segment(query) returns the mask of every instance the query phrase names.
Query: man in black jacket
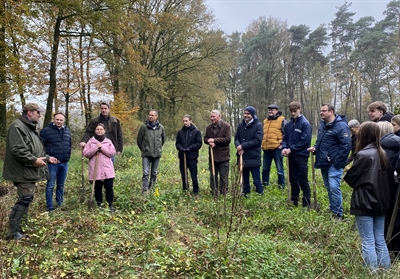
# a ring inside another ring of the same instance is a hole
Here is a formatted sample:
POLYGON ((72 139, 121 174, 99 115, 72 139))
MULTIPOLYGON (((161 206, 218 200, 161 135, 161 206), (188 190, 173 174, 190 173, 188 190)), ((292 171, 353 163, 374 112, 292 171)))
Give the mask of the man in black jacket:
POLYGON ((193 186, 193 193, 198 195, 199 189, 197 174, 197 166, 199 151, 202 145, 202 139, 200 130, 196 128, 196 127, 192 122, 191 115, 184 115, 183 120, 184 125, 177 135, 176 140, 176 149, 179 151, 178 156, 180 160, 180 169, 183 185, 183 190, 186 191, 188 190, 187 179, 187 169, 184 168, 187 167, 189 170, 191 175, 193 186), (185 160, 187 165, 185 166, 185 160))
POLYGON ((68 164, 71 154, 71 137, 70 130, 64 125, 65 119, 65 114, 59 112, 54 115, 53 122, 49 123, 48 126, 41 130, 40 135, 42 141, 45 147, 47 154, 58 159, 60 163, 48 165, 49 174, 49 178, 46 185, 46 205, 49 212, 54 210, 53 201, 53 194, 54 186, 57 179, 56 196, 56 203, 60 208, 64 199, 64 185, 68 171, 68 164))
POLYGON ((256 115, 255 107, 249 106, 244 109, 244 120, 238 127, 235 137, 235 144, 238 156, 243 156, 243 193, 246 198, 250 191, 250 172, 251 172, 257 193, 263 194, 263 188, 260 177, 261 155, 261 144, 263 136, 263 130, 262 125, 256 115))

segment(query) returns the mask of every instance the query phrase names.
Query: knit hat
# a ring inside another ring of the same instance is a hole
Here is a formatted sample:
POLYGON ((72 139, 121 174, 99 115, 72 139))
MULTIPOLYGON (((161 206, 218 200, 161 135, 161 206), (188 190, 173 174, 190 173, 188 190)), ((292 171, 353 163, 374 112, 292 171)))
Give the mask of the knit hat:
POLYGON ((249 106, 247 107, 243 110, 249 112, 252 116, 254 118, 256 114, 256 110, 253 106, 249 106))

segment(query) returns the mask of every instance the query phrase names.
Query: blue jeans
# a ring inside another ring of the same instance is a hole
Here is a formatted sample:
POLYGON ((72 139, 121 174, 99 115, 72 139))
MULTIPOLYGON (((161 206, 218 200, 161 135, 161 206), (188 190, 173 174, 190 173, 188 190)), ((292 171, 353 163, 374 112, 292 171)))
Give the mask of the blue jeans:
POLYGON ((355 216, 357 228, 362 242, 362 253, 365 264, 372 270, 374 270, 380 267, 389 268, 391 263, 390 262, 390 258, 384 235, 384 230, 385 216, 365 216, 357 215, 355 216))
POLYGON ((343 214, 342 199, 342 195, 340 185, 342 175, 343 171, 343 168, 337 169, 332 164, 329 168, 325 168, 321 169, 322 179, 323 177, 324 184, 327 190, 330 204, 330 209, 335 216, 341 217, 343 214))
POLYGON ((256 192, 260 194, 263 194, 263 187, 260 178, 260 167, 247 167, 243 168, 243 194, 247 194, 250 193, 250 172, 251 172, 253 179, 254 184, 256 187, 256 192))
POLYGON ((58 206, 62 206, 61 205, 64 199, 64 184, 67 176, 68 170, 68 163, 61 163, 57 164, 48 164, 49 175, 49 179, 46 185, 46 205, 48 211, 54 210, 53 201, 53 190, 56 182, 57 183, 56 192, 56 202, 58 206))
POLYGON ((263 163, 262 176, 262 180, 264 185, 269 185, 270 179, 270 171, 272 160, 274 160, 278 176, 278 185, 285 185, 285 180, 283 162, 283 157, 281 153, 281 149, 277 148, 278 149, 270 150, 264 150, 263 153, 263 163))
POLYGON ((142 191, 147 191, 151 188, 155 186, 156 181, 157 177, 158 166, 159 164, 160 158, 142 157, 143 174, 142 179, 142 191), (150 182, 149 179, 149 175, 150 177, 150 182))

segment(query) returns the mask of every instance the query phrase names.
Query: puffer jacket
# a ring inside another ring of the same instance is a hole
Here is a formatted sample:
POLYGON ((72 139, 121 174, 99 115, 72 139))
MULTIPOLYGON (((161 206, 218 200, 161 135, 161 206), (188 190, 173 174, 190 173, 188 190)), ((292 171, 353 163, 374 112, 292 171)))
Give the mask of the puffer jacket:
MULTIPOLYGON (((207 126, 204 138, 204 143, 208 145, 208 139, 213 137, 216 146, 212 149, 214 153, 214 161, 219 162, 230 161, 230 151, 231 133, 231 129, 230 125, 226 122, 220 120, 216 127, 211 124, 207 126)), ((212 151, 209 149, 209 153, 212 151)))
POLYGON ((380 216, 386 214, 391 202, 390 194, 393 181, 393 171, 390 167, 386 170, 382 170, 378 147, 374 144, 370 144, 355 154, 353 165, 347 172, 344 178, 348 185, 353 188, 351 203, 350 213, 354 215, 373 216, 380 216))
POLYGON ((344 168, 346 164, 349 153, 351 149, 351 141, 350 130, 348 126, 346 121, 341 116, 337 115, 333 121, 329 123, 325 123, 322 119, 318 131, 317 141, 315 145, 316 152, 315 153, 316 157, 315 168, 328 168, 332 165, 338 169, 344 168))
POLYGON ((71 152, 71 136, 70 131, 67 127, 63 126, 60 130, 52 121, 45 128, 40 131, 40 136, 45 148, 47 154, 58 159, 61 163, 65 163, 70 160, 71 152))
POLYGON ((20 116, 19 118, 13 121, 8 130, 6 143, 5 156, 3 168, 3 179, 15 182, 27 182, 32 183, 49 179, 47 166, 41 167, 36 167, 35 164, 36 160, 40 157, 46 157, 47 161, 50 156, 46 156, 43 144, 36 130, 36 126, 23 116, 20 116))
POLYGON ((278 111, 276 115, 272 116, 268 116, 263 122, 263 130, 262 149, 265 150, 273 150, 279 147, 281 144, 283 138, 284 128, 287 122, 283 116, 281 111, 278 111))
POLYGON ((241 145, 244 152, 243 155, 243 159, 244 167, 261 167, 261 143, 263 136, 263 128, 257 117, 254 117, 252 122, 248 124, 243 120, 241 124, 240 123, 238 127, 235 136, 235 147, 241 145))
POLYGON ((178 156, 181 161, 184 157, 184 153, 186 152, 186 160, 194 160, 198 158, 199 150, 202 145, 202 139, 200 130, 196 128, 192 123, 189 127, 183 126, 181 130, 178 133, 176 139, 176 148, 179 152, 178 151, 178 156), (185 152, 180 150, 185 149, 185 152))
POLYGON ((302 115, 294 119, 293 117, 284 127, 284 135, 282 143, 282 148, 290 148, 290 156, 299 156, 308 157, 310 153, 306 150, 310 147, 312 135, 312 128, 308 120, 302 115))
POLYGON ((87 142, 95 134, 95 130, 96 126, 100 123, 104 124, 106 128, 106 135, 112 142, 117 152, 123 152, 123 139, 122 128, 119 119, 115 117, 109 115, 109 116, 105 118, 100 114, 99 116, 92 119, 89 123, 81 140, 81 142, 87 142))
POLYGON ((159 158, 162 156, 162 147, 165 142, 165 134, 164 127, 157 121, 155 126, 151 126, 147 120, 140 128, 137 138, 137 144, 141 151, 142 157, 159 158))
POLYGON ((387 133, 389 134, 384 135, 380 140, 381 147, 384 149, 389 158, 391 165, 392 169, 396 169, 396 164, 399 157, 400 151, 400 137, 399 137, 392 133, 387 133))
POLYGON ((93 137, 89 139, 89 140, 85 146, 83 151, 83 155, 89 159, 89 180, 92 181, 94 177, 96 157, 98 151, 98 163, 95 180, 102 180, 116 177, 115 176, 114 166, 111 158, 116 154, 115 148, 110 139, 105 138, 101 143, 103 148, 98 149, 97 145, 99 141, 93 137))

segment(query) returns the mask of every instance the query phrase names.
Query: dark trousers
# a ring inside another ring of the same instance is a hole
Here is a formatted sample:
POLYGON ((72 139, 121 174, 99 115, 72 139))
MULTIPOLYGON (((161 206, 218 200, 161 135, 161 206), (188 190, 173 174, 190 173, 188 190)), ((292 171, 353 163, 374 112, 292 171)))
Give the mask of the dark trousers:
POLYGON ((210 185, 213 192, 215 194, 218 190, 221 194, 225 194, 227 192, 228 188, 229 165, 229 160, 221 162, 214 162, 215 177, 215 181, 217 185, 214 185, 214 179, 212 173, 212 167, 211 162, 209 163, 210 177, 210 185), (219 183, 218 180, 218 176, 219 178, 219 183))
MULTIPOLYGON (((199 191, 198 180, 198 176, 197 159, 193 159, 195 160, 186 160, 186 164, 188 169, 189 169, 193 185, 193 191, 194 193, 198 193, 199 191)), ((185 176, 185 171, 188 176, 187 171, 184 167, 184 160, 182 159, 179 164, 181 175, 183 187, 183 190, 188 190, 188 186, 190 185, 186 185, 185 176)))
POLYGON ((289 156, 289 166, 291 189, 291 199, 294 205, 297 205, 299 200, 300 189, 302 190, 303 194, 302 204, 304 207, 308 207, 310 203, 310 199, 311 195, 310 188, 308 180, 308 157, 302 156, 289 156))
POLYGON ((256 188, 256 192, 260 194, 263 194, 263 186, 261 182, 260 175, 260 167, 244 167, 243 170, 243 183, 244 185, 243 190, 243 194, 247 194, 250 193, 250 172, 251 172, 253 179, 254 184, 256 188))
POLYGON ((106 192, 106 200, 109 206, 112 206, 113 200, 114 199, 113 184, 114 178, 108 178, 110 179, 100 180, 96 180, 95 185, 95 198, 98 206, 100 206, 103 200, 103 196, 102 192, 103 186, 103 184, 106 192))

